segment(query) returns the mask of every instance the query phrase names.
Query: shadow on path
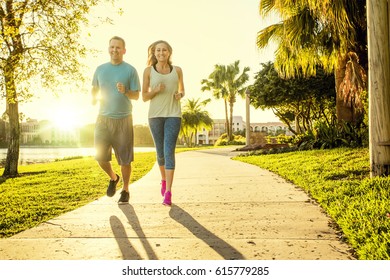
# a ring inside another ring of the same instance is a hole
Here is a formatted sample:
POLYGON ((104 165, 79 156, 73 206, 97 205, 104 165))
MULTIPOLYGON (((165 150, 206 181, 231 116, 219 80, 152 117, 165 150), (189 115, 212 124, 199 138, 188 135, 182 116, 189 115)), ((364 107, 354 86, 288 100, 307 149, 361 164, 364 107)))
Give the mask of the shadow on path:
POLYGON ((225 241, 218 237, 196 221, 192 216, 181 208, 173 204, 169 213, 171 218, 185 227, 195 236, 206 243, 208 245, 226 260, 241 260, 245 259, 243 255, 237 250, 225 241))
POLYGON ((111 216, 110 219, 110 224, 116 240, 120 249, 122 253, 122 256, 124 260, 128 260, 141 259, 141 258, 137 251, 132 246, 127 236, 126 231, 121 221, 115 216, 111 216))
MULTIPOLYGON (((134 248, 131 244, 127 235, 124 227, 121 221, 116 216, 110 217, 110 222, 112 230, 122 253, 123 259, 128 260, 142 260, 142 258, 139 254, 134 248)), ((129 204, 125 204, 123 205, 119 205, 119 207, 125 215, 129 223, 137 235, 145 250, 147 254, 149 260, 157 260, 157 257, 146 237, 141 227, 137 216, 135 212, 133 207, 129 204)))

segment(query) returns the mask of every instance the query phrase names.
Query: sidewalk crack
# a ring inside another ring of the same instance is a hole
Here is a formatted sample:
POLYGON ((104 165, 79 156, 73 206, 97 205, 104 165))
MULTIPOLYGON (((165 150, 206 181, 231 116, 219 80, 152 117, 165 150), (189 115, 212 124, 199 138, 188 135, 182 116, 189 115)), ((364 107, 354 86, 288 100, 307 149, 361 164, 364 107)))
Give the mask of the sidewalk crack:
POLYGON ((64 228, 61 224, 57 224, 50 222, 47 221, 43 223, 46 224, 57 226, 62 230, 66 232, 69 232, 72 236, 72 231, 64 228))

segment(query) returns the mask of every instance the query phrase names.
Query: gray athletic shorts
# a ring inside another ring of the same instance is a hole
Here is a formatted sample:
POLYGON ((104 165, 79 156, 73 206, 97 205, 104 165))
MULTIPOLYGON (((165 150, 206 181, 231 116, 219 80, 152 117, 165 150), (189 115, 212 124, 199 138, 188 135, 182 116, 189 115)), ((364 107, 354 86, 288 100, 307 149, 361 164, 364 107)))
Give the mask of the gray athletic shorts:
POLYGON ((99 161, 107 162, 112 160, 112 148, 114 150, 117 161, 119 165, 130 165, 134 158, 134 152, 133 123, 131 115, 121 119, 115 119, 102 116, 99 115, 96 122, 94 138, 96 151, 96 160, 99 161))

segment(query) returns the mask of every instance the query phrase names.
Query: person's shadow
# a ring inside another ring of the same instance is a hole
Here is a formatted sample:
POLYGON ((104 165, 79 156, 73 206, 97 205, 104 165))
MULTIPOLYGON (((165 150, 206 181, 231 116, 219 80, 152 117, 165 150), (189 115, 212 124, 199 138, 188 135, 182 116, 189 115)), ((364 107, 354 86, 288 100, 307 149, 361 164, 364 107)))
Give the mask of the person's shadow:
POLYGON ((226 260, 245 260, 244 256, 237 250, 225 241, 218 237, 196 221, 191 215, 181 208, 176 205, 172 205, 171 209, 169 213, 171 218, 185 227, 195 236, 206 243, 208 245, 221 256, 226 260))
MULTIPOLYGON (((122 254, 124 260, 141 260, 143 259, 133 246, 131 244, 128 237, 124 227, 122 223, 119 218, 115 216, 110 216, 110 224, 115 237, 122 254)), ((141 227, 137 216, 135 212, 133 207, 129 204, 118 205, 123 212, 127 218, 128 221, 137 235, 143 246, 147 254, 149 260, 156 260, 157 257, 151 246, 148 241, 141 227)))
MULTIPOLYGON (((218 237, 196 221, 191 215, 181 208, 176 205, 172 205, 169 214, 171 218, 188 229, 193 235, 201 240, 226 260, 245 260, 244 256, 237 250, 225 241, 218 237)), ((110 220, 111 227, 122 254, 124 260, 142 260, 141 256, 132 245, 126 232, 125 228, 119 218, 111 215, 110 220)), ((143 246, 147 254, 149 260, 157 260, 157 257, 146 237, 142 229, 133 207, 130 204, 118 205, 127 218, 128 221, 137 235, 143 246)))

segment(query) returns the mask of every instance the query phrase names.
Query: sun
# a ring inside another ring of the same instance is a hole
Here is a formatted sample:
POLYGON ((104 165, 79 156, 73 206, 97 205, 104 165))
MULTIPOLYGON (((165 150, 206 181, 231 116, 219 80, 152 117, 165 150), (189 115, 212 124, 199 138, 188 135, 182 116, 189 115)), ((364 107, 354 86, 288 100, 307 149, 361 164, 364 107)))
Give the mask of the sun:
POLYGON ((69 110, 63 108, 59 108, 54 114, 52 121, 54 122, 55 127, 56 127, 62 130, 71 130, 75 129, 78 125, 78 120, 77 115, 73 112, 69 110))

